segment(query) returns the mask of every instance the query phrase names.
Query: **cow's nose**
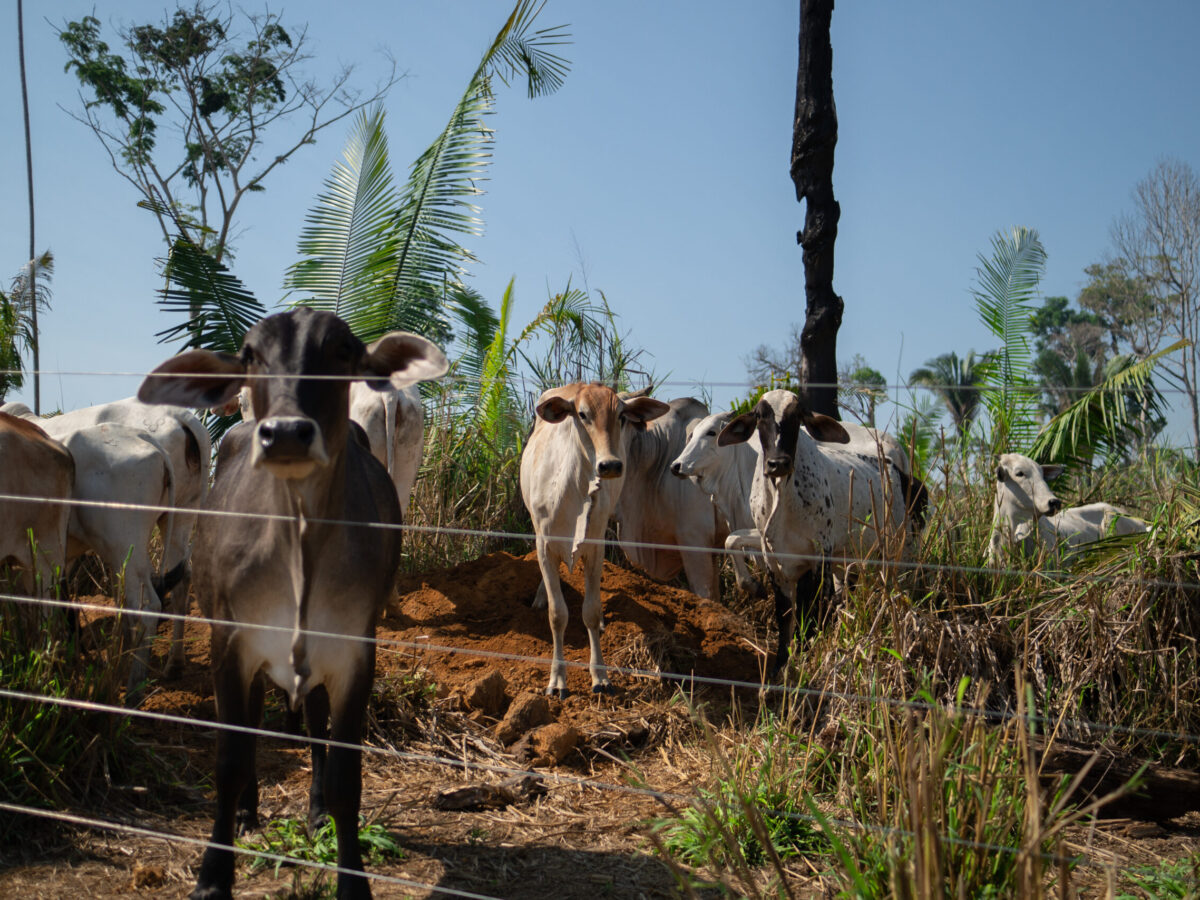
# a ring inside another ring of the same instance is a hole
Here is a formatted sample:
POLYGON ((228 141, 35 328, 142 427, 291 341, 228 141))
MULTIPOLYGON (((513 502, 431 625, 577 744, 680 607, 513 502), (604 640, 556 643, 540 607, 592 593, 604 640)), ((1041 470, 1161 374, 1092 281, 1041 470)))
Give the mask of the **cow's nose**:
POLYGON ((623 464, 621 460, 616 458, 609 458, 600 461, 597 466, 598 475, 602 478, 613 478, 621 476, 623 471, 623 464))
POLYGON ((1059 498, 1055 497, 1048 502, 1048 515, 1055 515, 1062 509, 1062 502, 1059 498))
POLYGON ((785 456, 771 456, 765 458, 764 463, 765 471, 768 476, 785 476, 789 474, 791 470, 791 461, 785 456))
POLYGON ((315 425, 312 420, 304 417, 272 417, 261 422, 258 427, 258 439, 266 456, 307 456, 310 448, 313 444, 316 432, 315 425))
POLYGON ((681 463, 678 461, 671 463, 670 470, 672 474, 678 477, 684 477, 681 463))

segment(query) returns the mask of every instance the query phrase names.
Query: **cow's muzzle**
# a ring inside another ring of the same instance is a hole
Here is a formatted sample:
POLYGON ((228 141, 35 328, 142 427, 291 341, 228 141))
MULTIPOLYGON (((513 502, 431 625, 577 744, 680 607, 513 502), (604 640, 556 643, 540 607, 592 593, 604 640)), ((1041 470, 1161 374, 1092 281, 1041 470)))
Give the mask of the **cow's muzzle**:
POLYGON ((1059 498, 1055 497, 1047 502, 1047 508, 1044 515, 1049 516, 1053 516, 1062 510, 1062 502, 1059 498))
POLYGON ((792 460, 787 455, 772 455, 764 458, 764 472, 767 477, 778 479, 789 476, 792 472, 793 466, 792 460))
POLYGON ((671 473, 677 477, 684 478, 691 474, 689 466, 689 471, 684 471, 684 467, 682 463, 678 461, 676 461, 671 464, 670 469, 671 473))
POLYGON ((597 465, 597 472, 600 478, 615 478, 620 477, 623 473, 623 462, 619 459, 614 457, 601 460, 597 465))
POLYGON ((306 476, 313 466, 325 464, 328 460, 320 430, 311 418, 297 416, 275 416, 260 421, 256 427, 253 462, 257 466, 265 465, 283 477, 292 478, 306 476))

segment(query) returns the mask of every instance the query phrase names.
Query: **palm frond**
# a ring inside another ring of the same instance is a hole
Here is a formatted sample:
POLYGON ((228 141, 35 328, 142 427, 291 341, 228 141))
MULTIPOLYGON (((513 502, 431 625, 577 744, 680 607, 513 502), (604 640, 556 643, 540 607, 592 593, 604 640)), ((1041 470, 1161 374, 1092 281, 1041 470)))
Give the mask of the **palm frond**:
POLYGON ((291 266, 284 278, 284 288, 305 294, 295 303, 326 310, 343 317, 355 333, 368 342, 388 328, 389 266, 394 249, 389 229, 397 201, 389 160, 382 105, 359 112, 340 159, 335 164, 306 220, 297 245, 301 259, 291 266))
POLYGON ((1034 441, 1031 455, 1043 463, 1059 463, 1069 467, 1089 465, 1097 453, 1110 457, 1120 456, 1128 450, 1132 442, 1143 436, 1141 422, 1152 422, 1163 417, 1162 398, 1152 382, 1153 371, 1161 358, 1191 345, 1188 340, 1181 340, 1137 362, 1127 357, 1116 360, 1104 380, 1048 422, 1034 441))
POLYGON ((406 304, 431 304, 442 292, 443 284, 458 282, 475 257, 455 239, 459 235, 476 236, 483 233, 479 207, 472 201, 480 195, 492 154, 493 132, 485 122, 495 106, 491 80, 495 74, 505 81, 522 73, 528 78, 530 97, 555 91, 566 74, 568 63, 547 48, 562 44, 566 35, 561 29, 530 30, 542 6, 532 0, 519 0, 478 66, 443 130, 413 165, 396 210, 391 238, 394 249, 391 275, 393 323, 398 321, 406 304))
POLYGON ((1033 305, 1046 259, 1045 251, 1035 230, 1018 225, 1007 234, 999 232, 992 237, 992 258, 979 257, 980 264, 972 294, 981 320, 1002 345, 980 364, 983 387, 982 398, 991 418, 993 449, 999 452, 1009 449, 1022 450, 1028 447, 1036 432, 1036 412, 1039 390, 1028 374, 1034 358, 1031 342, 1033 305))
POLYGON ((223 264, 219 263, 189 240, 181 237, 173 244, 165 268, 168 285, 160 292, 159 305, 167 312, 185 314, 185 321, 157 333, 162 343, 183 339, 185 348, 200 348, 235 353, 239 351, 245 332, 266 314, 266 309, 223 264))

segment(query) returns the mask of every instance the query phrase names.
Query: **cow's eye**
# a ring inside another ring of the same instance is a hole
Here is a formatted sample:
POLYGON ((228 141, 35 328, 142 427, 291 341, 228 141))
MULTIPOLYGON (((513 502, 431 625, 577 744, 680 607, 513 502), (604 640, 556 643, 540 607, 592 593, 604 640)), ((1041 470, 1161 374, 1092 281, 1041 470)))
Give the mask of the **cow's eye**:
POLYGON ((627 425, 629 421, 625 413, 620 413, 618 419, 619 417, 619 422, 621 426, 627 425))
POLYGON ((248 366, 254 365, 259 361, 253 349, 248 346, 244 346, 241 353, 241 357, 244 364, 248 366))
POLYGON ((711 431, 707 432, 707 436, 711 437, 715 437, 717 434, 715 430, 709 430, 711 431))
POLYGON ((578 412, 578 416, 581 422, 585 424, 588 422, 588 415, 585 411, 581 410, 578 412))
POLYGON ((1016 474, 1017 477, 1021 477, 1022 478, 1027 477, 1027 472, 1023 471, 1018 471, 1016 474))

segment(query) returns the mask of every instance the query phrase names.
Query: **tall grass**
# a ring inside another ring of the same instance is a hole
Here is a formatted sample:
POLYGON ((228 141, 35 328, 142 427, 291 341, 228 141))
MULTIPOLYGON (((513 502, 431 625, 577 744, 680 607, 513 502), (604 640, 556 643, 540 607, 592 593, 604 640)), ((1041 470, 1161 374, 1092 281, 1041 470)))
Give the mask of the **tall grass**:
MULTIPOLYGON (((21 805, 49 808, 100 799, 114 777, 118 778, 146 754, 136 751, 127 719, 104 712, 94 712, 67 706, 0 696, 0 798, 21 805)), ((69 698, 109 705, 121 703, 123 683, 122 668, 114 663, 120 650, 91 653, 81 652, 78 635, 57 612, 48 618, 28 615, 17 603, 0 606, 0 684, 7 690, 53 698, 69 698)), ((14 816, 1 816, 0 843, 15 839, 21 831, 22 822, 14 816)))

